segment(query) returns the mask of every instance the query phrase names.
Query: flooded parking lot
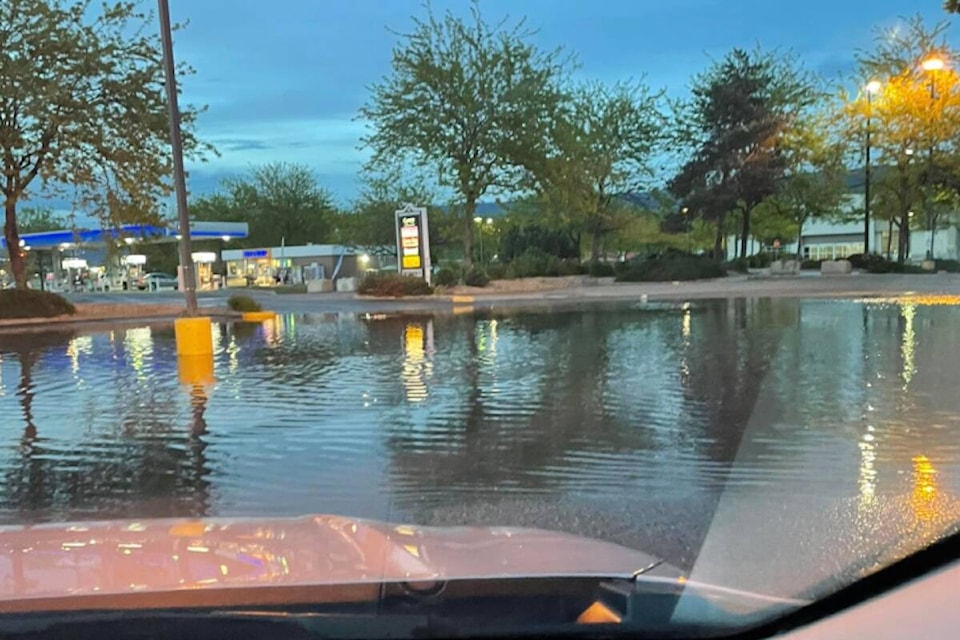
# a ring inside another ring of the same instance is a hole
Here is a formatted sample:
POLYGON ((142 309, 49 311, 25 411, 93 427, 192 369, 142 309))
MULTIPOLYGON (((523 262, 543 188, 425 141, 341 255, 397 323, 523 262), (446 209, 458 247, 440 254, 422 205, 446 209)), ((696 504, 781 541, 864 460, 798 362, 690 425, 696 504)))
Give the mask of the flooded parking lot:
MULTIPOLYGON (((124 517, 264 516, 334 513, 423 524, 522 525, 564 530, 640 548, 688 568, 721 529, 744 527, 794 542, 830 575, 854 561, 865 566, 913 549, 960 519, 960 399, 956 391, 960 307, 920 302, 742 299, 651 304, 616 304, 456 315, 289 314, 263 324, 215 325, 215 382, 185 386, 179 379, 172 326, 117 327, 101 331, 4 334, 0 339, 0 412, 6 440, 0 443, 0 519, 5 524, 124 517), (834 550, 821 557, 814 550, 824 539, 833 541, 834 550)), ((742 565, 765 544, 762 535, 737 558, 742 565)))

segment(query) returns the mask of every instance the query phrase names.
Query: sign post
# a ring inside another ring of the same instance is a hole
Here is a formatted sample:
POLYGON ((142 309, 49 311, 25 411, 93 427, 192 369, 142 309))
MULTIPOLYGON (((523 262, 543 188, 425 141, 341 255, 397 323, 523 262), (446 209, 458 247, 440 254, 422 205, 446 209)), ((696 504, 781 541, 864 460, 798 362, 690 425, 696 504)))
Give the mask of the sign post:
POLYGON ((431 285, 431 270, 428 221, 427 211, 425 207, 415 207, 407 202, 403 208, 395 212, 398 264, 398 272, 402 275, 406 276, 423 277, 427 283, 431 285))

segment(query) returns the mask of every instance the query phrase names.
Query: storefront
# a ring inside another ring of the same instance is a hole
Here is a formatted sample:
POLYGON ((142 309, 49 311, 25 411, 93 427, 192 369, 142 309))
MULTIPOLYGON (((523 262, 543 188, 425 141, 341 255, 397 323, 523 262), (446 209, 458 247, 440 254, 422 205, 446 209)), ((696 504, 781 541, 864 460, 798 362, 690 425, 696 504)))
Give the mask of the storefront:
POLYGON ((370 270, 396 269, 396 261, 393 255, 383 258, 365 253, 355 248, 338 245, 304 245, 302 246, 272 247, 222 251, 222 257, 226 267, 226 283, 228 287, 261 286, 273 286, 283 284, 300 284, 313 280, 357 277, 370 270))

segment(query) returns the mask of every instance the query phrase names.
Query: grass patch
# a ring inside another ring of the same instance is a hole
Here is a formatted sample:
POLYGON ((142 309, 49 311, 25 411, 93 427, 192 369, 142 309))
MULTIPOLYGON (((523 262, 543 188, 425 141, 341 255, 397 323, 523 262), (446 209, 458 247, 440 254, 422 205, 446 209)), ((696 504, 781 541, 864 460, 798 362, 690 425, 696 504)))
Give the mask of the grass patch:
POLYGON ((66 315, 73 315, 77 312, 74 305, 61 296, 53 293, 28 289, 8 289, 0 291, 0 319, 48 318, 66 315))
POLYGON ((303 294, 307 293, 307 288, 306 284, 295 284, 293 285, 283 285, 272 288, 273 291, 277 294, 303 294))
POLYGON ((262 305, 249 296, 241 295, 233 295, 228 298, 227 303, 231 310, 239 312, 257 312, 262 311, 262 305))

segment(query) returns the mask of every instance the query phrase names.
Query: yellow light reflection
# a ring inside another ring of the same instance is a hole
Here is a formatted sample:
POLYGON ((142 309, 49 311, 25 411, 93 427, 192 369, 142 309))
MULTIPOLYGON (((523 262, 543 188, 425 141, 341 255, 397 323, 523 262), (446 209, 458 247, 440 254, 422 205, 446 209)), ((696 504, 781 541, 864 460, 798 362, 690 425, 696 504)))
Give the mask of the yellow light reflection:
POLYGON ((498 338, 498 323, 496 319, 492 319, 489 324, 490 330, 490 352, 492 355, 496 353, 498 338))
POLYGON ((428 397, 428 392, 426 382, 429 364, 426 357, 425 329, 422 323, 407 323, 404 329, 404 355, 402 377, 406 398, 410 402, 424 402, 428 397))
POLYGON ((916 334, 915 336, 914 320, 916 312, 916 304, 906 304, 901 307, 901 314, 904 320, 904 327, 901 345, 902 368, 901 375, 905 387, 910 383, 916 371, 915 362, 916 334))
POLYGON ((910 506, 918 522, 931 522, 937 517, 937 507, 935 503, 937 492, 937 472, 928 458, 922 454, 913 458, 913 488, 910 500, 910 506))
MULTIPOLYGON (((860 461, 858 482, 860 495, 860 508, 873 506, 877 500, 875 495, 877 478, 876 461, 877 457, 875 440, 873 434, 868 432, 858 443, 860 451, 860 461)), ((867 430, 873 430, 869 426, 867 430)))
POLYGON ((144 381, 147 377, 145 370, 145 362, 152 356, 153 348, 153 344, 151 331, 149 327, 137 328, 126 330, 124 341, 124 347, 129 355, 132 368, 135 371, 137 380, 144 381))
POLYGON ((68 344, 66 353, 71 362, 71 371, 76 379, 79 372, 81 355, 88 355, 92 353, 93 341, 91 336, 75 336, 68 344))

